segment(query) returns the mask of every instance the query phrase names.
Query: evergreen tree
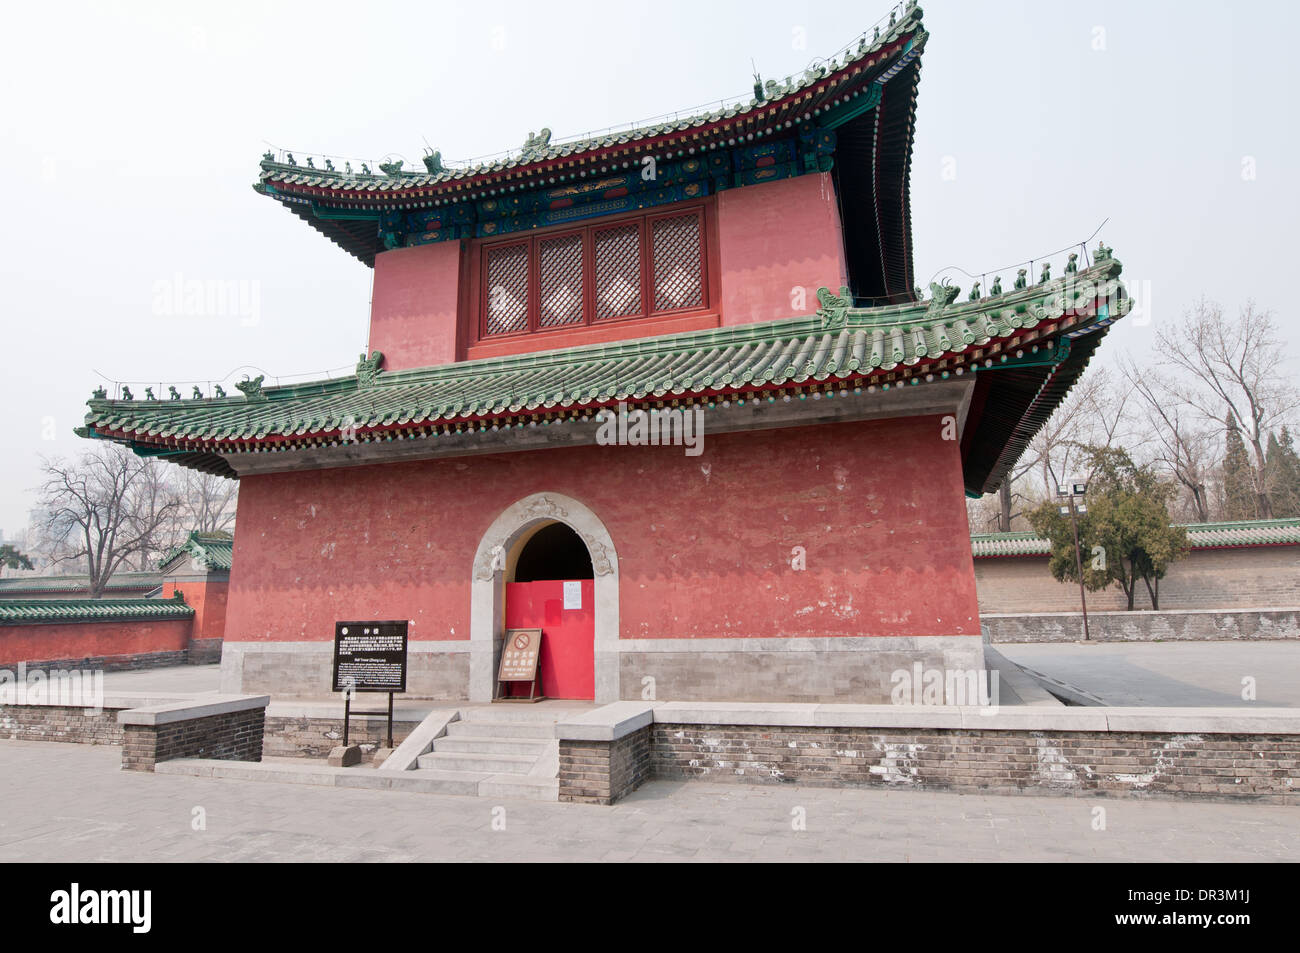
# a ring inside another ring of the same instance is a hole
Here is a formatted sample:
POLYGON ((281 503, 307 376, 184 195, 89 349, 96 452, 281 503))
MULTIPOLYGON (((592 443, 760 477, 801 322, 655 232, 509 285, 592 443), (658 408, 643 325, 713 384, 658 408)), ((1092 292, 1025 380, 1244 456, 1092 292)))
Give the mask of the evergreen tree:
POLYGON ((30 570, 34 568, 32 563, 28 557, 11 544, 2 544, 0 548, 0 569, 6 568, 11 569, 25 569, 30 570))
MULTIPOLYGON (((1159 608, 1159 580, 1164 577, 1169 566, 1187 552, 1186 528, 1172 525, 1167 506, 1176 491, 1173 484, 1160 481, 1150 467, 1137 466, 1122 448, 1084 447, 1084 452, 1091 478, 1086 498, 1087 513, 1077 519, 1084 588, 1094 592, 1118 582, 1125 594, 1129 611, 1133 609, 1138 583, 1144 584, 1154 610, 1159 608)), ((1037 535, 1048 537, 1051 547, 1049 570, 1058 581, 1079 581, 1071 517, 1060 514, 1060 503, 1049 499, 1027 515, 1037 535)))
POLYGON ((1279 517, 1300 517, 1300 458, 1295 449, 1293 439, 1287 426, 1282 426, 1280 434, 1270 434, 1267 453, 1268 489, 1274 505, 1274 516, 1279 517))
POLYGON ((1247 520, 1257 518, 1257 496, 1255 490, 1254 471, 1242 437, 1233 417, 1230 413, 1225 419, 1225 451, 1222 466, 1223 510, 1222 518, 1226 520, 1247 520))

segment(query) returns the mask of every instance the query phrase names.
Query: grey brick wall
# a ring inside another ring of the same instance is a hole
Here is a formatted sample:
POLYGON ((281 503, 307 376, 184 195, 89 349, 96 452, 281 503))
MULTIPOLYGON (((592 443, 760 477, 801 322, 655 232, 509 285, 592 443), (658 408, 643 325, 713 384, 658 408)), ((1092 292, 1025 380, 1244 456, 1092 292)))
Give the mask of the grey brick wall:
MULTIPOLYGON (((332 748, 342 744, 343 732, 343 718, 273 717, 266 718, 264 752, 266 757, 326 757, 332 748)), ((387 721, 382 718, 361 719, 354 716, 351 721, 349 743, 360 745, 385 745, 387 740, 387 721)), ((394 720, 393 739, 394 745, 400 745, 420 722, 394 720)))
MULTIPOLYGON (((1265 640, 1300 639, 1300 610, 1176 610, 1172 611, 1094 612, 1089 601, 1089 638, 1099 642, 1116 641, 1131 642, 1164 641, 1265 640)), ((988 614, 980 618, 993 643, 1079 641, 1083 636, 1081 612, 1013 615, 988 614)))
POLYGON ((255 708, 246 710, 173 722, 155 726, 137 725, 124 725, 122 767, 127 770, 152 771, 157 762, 182 758, 201 758, 246 761, 261 761, 262 755, 265 708, 255 708))
POLYGON ((1110 796, 1230 799, 1246 798, 1300 804, 1300 736, 991 730, 869 729, 654 724, 652 735, 652 769, 654 777, 766 784, 851 785, 977 793, 1105 794, 1110 796))
POLYGON ((651 775, 651 728, 647 726, 612 742, 561 740, 559 747, 559 800, 586 803, 611 804, 637 788, 651 775))
POLYGON ((106 709, 94 714, 87 714, 83 707, 65 706, 23 705, 19 706, 0 706, 0 739, 112 745, 122 744, 122 730, 117 721, 118 709, 106 709))

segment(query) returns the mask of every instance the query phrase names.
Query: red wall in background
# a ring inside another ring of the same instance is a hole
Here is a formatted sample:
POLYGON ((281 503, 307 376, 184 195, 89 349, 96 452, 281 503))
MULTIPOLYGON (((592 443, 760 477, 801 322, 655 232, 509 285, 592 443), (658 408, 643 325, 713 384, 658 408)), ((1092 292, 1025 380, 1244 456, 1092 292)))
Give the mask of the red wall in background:
POLYGON ((177 620, 161 620, 0 626, 0 668, 13 668, 19 662, 56 661, 182 651, 189 647, 192 620, 188 618, 177 620))
POLYGON ((426 245, 385 251, 376 256, 373 282, 369 348, 385 354, 384 369, 398 370, 446 364, 457 360, 457 318, 460 293, 461 243, 455 240, 426 245))
POLYGON ((533 492, 571 495, 594 511, 609 531, 620 558, 621 638, 687 637, 904 636, 979 634, 978 611, 957 444, 941 439, 940 417, 928 417, 705 436, 703 455, 687 458, 680 447, 598 446, 245 477, 242 481, 225 639, 229 641, 331 640, 335 619, 410 619, 413 641, 469 638, 471 567, 480 538, 503 509, 533 492), (796 546, 806 549, 806 571, 790 568, 796 546))
POLYGON ((725 190, 718 195, 717 210, 722 293, 721 308, 723 325, 735 325, 809 315, 818 309, 815 291, 823 285, 836 292, 847 281, 842 232, 834 186, 830 173, 803 175, 754 186, 725 190), (802 306, 791 296, 794 288, 805 288, 802 306))
POLYGON ((203 582, 169 581, 164 582, 162 597, 169 600, 179 588, 183 593, 186 604, 194 608, 193 639, 198 640, 223 638, 229 585, 227 580, 203 582))

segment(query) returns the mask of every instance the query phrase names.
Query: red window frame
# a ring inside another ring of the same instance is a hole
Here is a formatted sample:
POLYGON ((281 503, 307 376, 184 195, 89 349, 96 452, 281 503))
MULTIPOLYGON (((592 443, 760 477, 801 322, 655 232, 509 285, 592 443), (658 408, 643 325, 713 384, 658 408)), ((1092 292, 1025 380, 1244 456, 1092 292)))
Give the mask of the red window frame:
POLYGON ((475 249, 479 298, 475 340, 480 342, 509 340, 526 336, 568 332, 660 317, 706 312, 710 309, 709 238, 704 204, 683 207, 673 206, 657 212, 642 212, 635 215, 596 220, 581 226, 564 226, 479 241, 475 249), (699 237, 701 299, 699 304, 663 310, 655 310, 653 243, 655 221, 686 216, 695 216, 699 237), (595 233, 627 226, 637 226, 640 252, 641 308, 635 313, 599 319, 595 317, 596 305, 595 233), (582 235, 583 298, 582 321, 540 328, 540 293, 541 273, 539 247, 541 242, 574 234, 582 235), (487 326, 489 299, 487 258, 492 249, 526 244, 528 257, 527 326, 521 330, 489 333, 487 326))

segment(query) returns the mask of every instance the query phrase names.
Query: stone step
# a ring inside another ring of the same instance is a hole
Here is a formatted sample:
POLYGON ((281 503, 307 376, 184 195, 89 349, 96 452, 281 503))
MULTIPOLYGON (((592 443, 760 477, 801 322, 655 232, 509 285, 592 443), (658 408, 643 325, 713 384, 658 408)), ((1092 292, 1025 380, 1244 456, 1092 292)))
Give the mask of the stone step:
POLYGON ((450 723, 446 728, 446 737, 474 736, 479 737, 487 735, 497 738, 517 738, 545 740, 554 738, 554 722, 526 722, 516 723, 494 722, 470 722, 462 720, 450 723))
POLYGON ((481 784, 492 775, 480 772, 422 768, 400 773, 392 784, 392 789, 465 796, 477 796, 481 784))
POLYGON ((477 772, 487 774, 528 774, 539 758, 534 755, 510 754, 477 754, 458 752, 445 752, 435 751, 419 757, 418 764, 421 769, 433 769, 449 771, 477 772))
POLYGON ((391 773, 379 772, 365 766, 346 768, 328 767, 313 761, 301 763, 288 759, 260 763, 198 759, 181 759, 159 763, 156 767, 157 774, 317 785, 335 787, 386 790, 477 797, 511 798, 548 801, 558 801, 558 780, 553 777, 537 777, 509 772, 475 771, 423 767, 409 771, 391 773))
POLYGON ((574 713, 564 709, 522 704, 504 704, 486 705, 460 708, 461 721, 475 723, 553 723, 574 713))
POLYGON ((507 775, 496 775, 480 782, 478 789, 478 797, 491 797, 514 798, 544 801, 558 801, 558 779, 553 777, 549 778, 507 775))
POLYGON ((558 741, 541 738, 521 738, 482 734, 459 734, 453 737, 444 737, 436 739, 433 743, 433 750, 437 752, 454 752, 490 754, 517 754, 538 757, 545 753, 552 747, 558 745, 558 741))

